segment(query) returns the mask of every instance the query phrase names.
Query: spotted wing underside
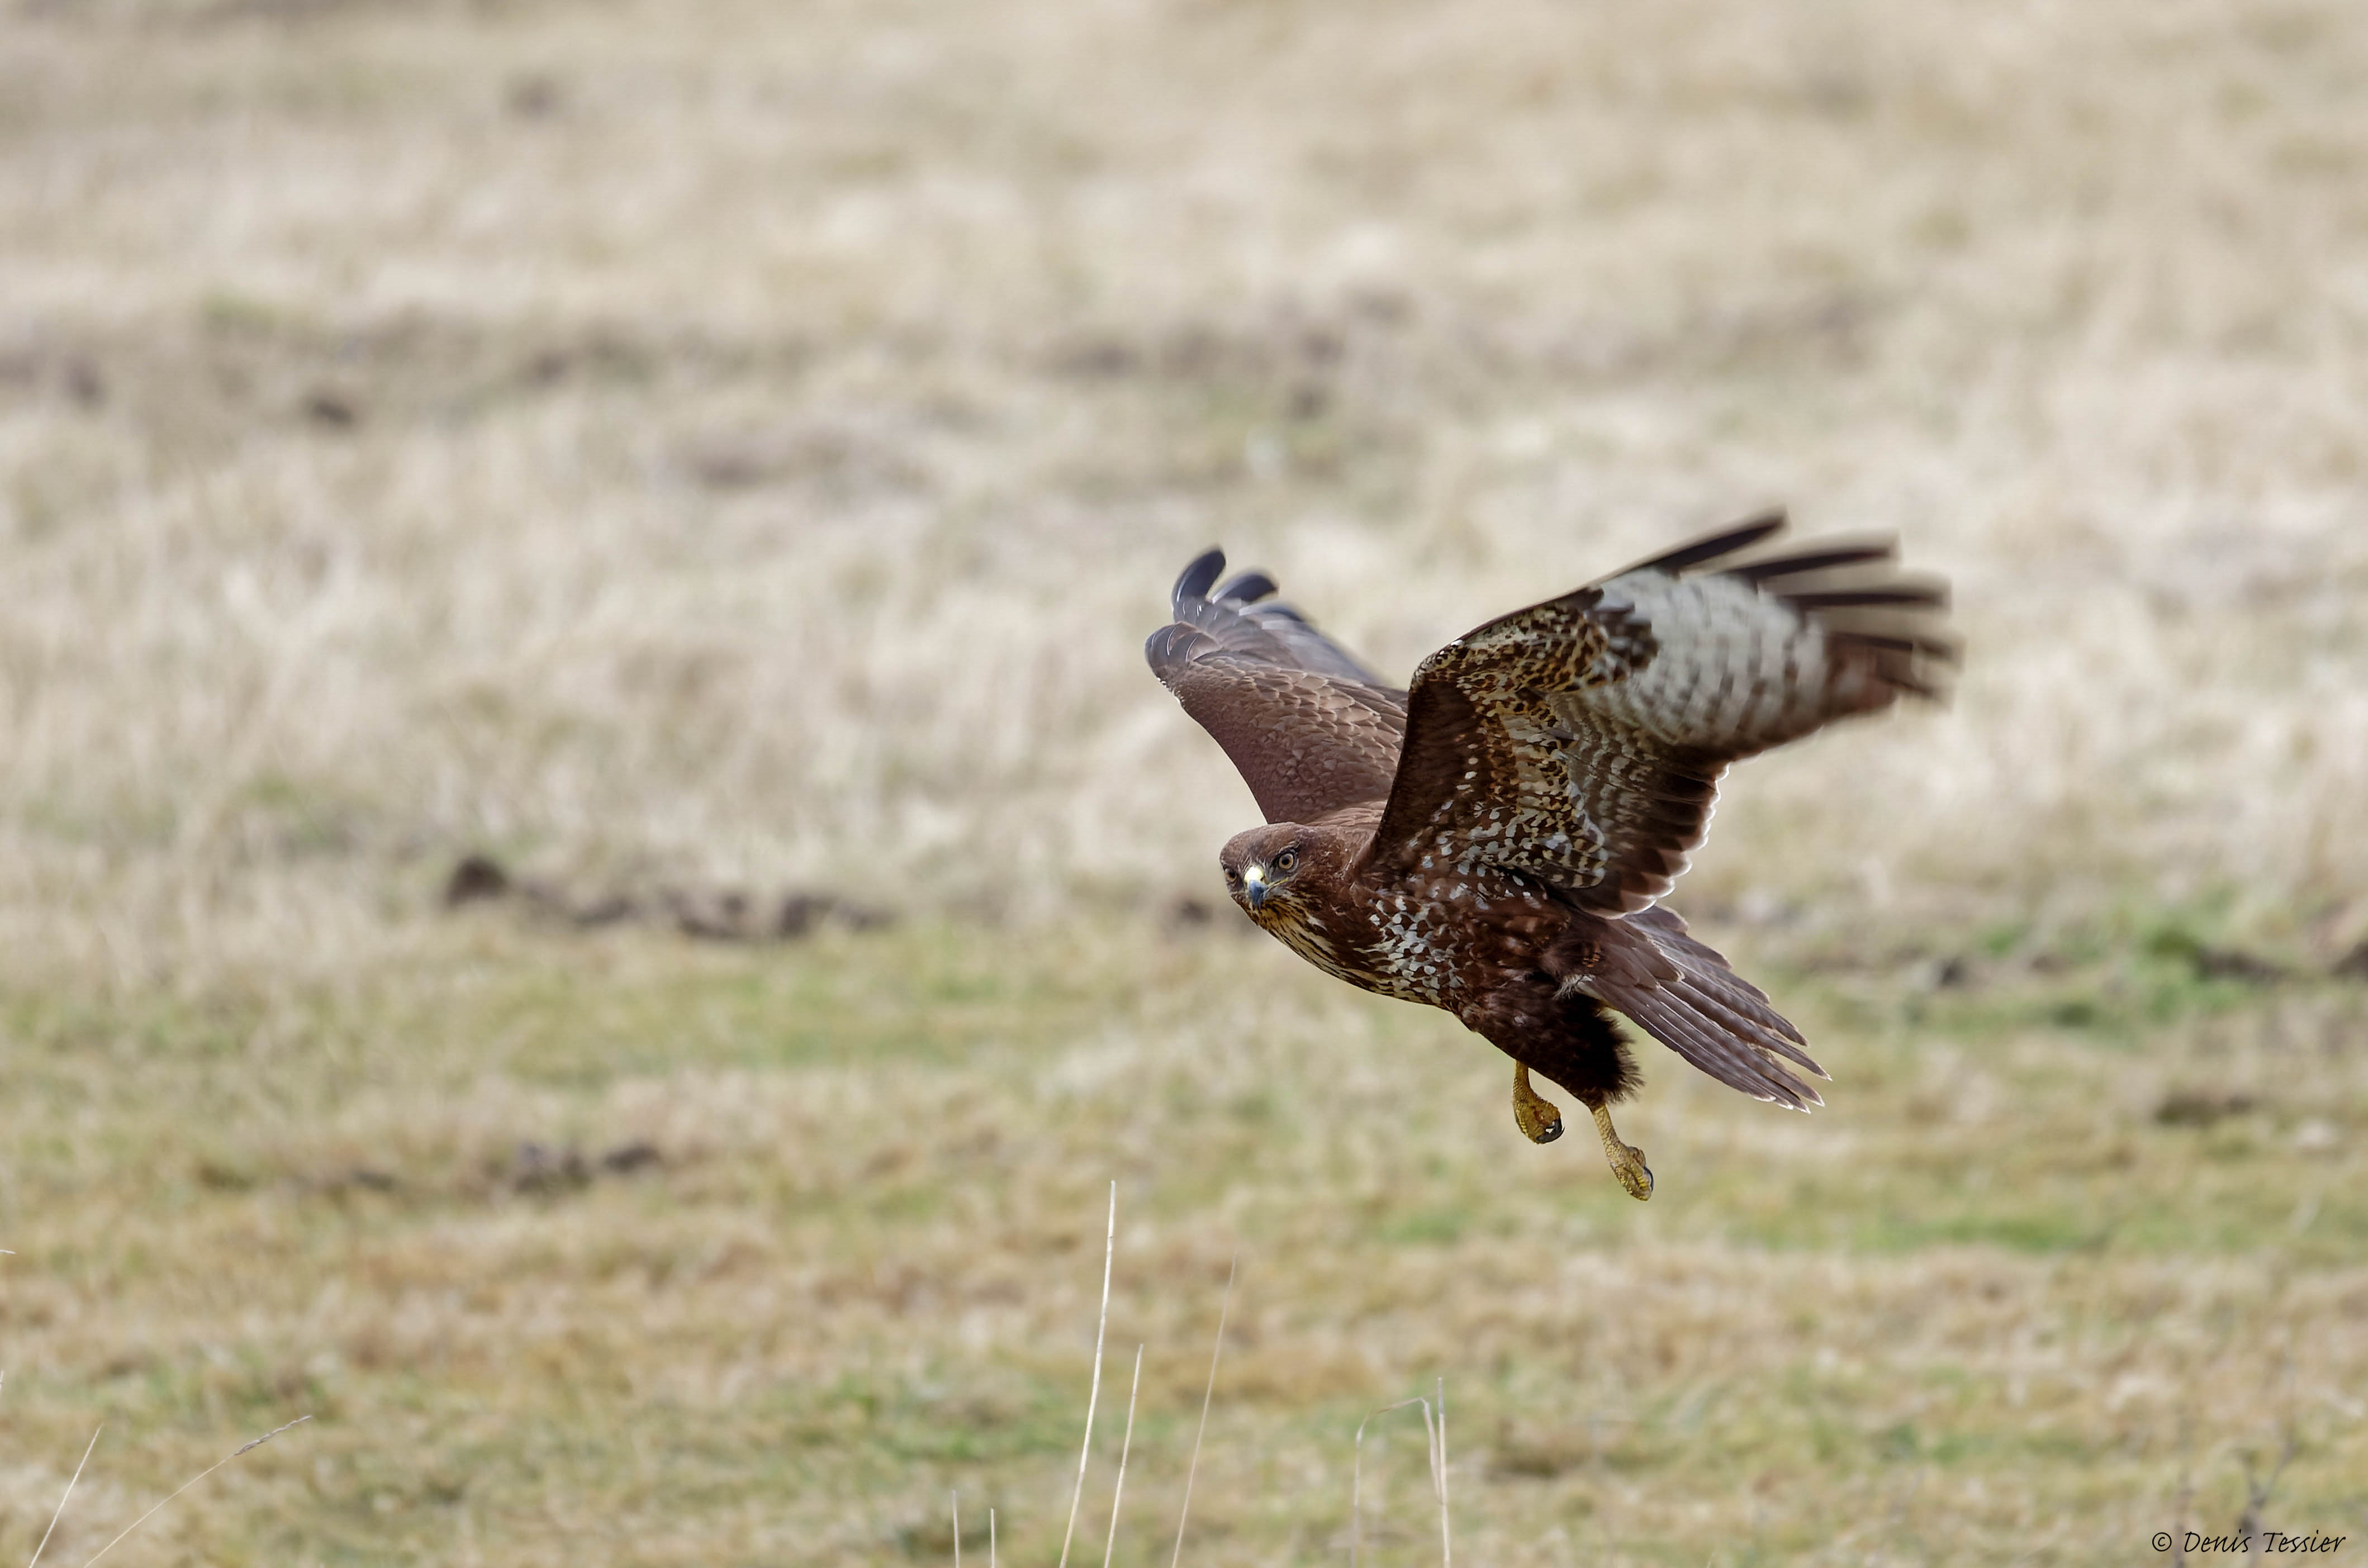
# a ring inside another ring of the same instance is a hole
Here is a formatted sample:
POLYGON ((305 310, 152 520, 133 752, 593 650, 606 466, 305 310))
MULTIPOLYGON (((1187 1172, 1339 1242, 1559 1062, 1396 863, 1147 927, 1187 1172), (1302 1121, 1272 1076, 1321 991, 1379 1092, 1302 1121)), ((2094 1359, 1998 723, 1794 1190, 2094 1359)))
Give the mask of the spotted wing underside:
POLYGON ((1391 790, 1406 722, 1406 694, 1388 685, 1286 605, 1270 601, 1277 585, 1264 573, 1247 572, 1220 583, 1226 561, 1222 551, 1211 549, 1188 565, 1172 590, 1174 622, 1151 636, 1144 649, 1152 670, 1225 751, 1269 822, 1308 822, 1349 804, 1383 800, 1391 790))
POLYGON ((1383 875, 1495 867, 1536 878, 1588 911, 1617 916, 1644 910, 1667 892, 1703 837, 1721 775, 1729 763, 1805 734, 1836 719, 1882 710, 1904 693, 1929 694, 1953 650, 1929 624, 1946 596, 1938 585, 1897 576, 1890 541, 1836 541, 1795 554, 1734 560, 1784 527, 1773 514, 1708 536, 1568 594, 1492 620, 1430 655, 1417 670, 1409 694, 1405 750, 1367 865, 1383 875))

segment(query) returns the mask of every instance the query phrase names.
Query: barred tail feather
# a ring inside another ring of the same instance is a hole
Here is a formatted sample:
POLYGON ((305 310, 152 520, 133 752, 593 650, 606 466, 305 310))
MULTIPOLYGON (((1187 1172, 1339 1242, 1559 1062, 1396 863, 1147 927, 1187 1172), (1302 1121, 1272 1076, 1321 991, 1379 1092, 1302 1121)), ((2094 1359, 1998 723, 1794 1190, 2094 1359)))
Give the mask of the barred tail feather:
POLYGON ((1680 995, 1667 989, 1622 994, 1598 992, 1598 998, 1632 1019, 1701 1070, 1753 1097, 1804 1110, 1822 1102, 1816 1091, 1782 1069, 1769 1056, 1687 1005, 1680 995))
POLYGON ((1770 1008, 1765 994, 1733 972, 1720 954, 1687 935, 1683 923, 1671 912, 1657 908, 1589 928, 1584 949, 1592 961, 1563 980, 1564 989, 1586 994, 1622 1013, 1702 1071, 1748 1095, 1801 1110, 1824 1103, 1815 1089, 1785 1070, 1786 1061, 1820 1078, 1827 1074, 1807 1052, 1798 1029, 1770 1008))

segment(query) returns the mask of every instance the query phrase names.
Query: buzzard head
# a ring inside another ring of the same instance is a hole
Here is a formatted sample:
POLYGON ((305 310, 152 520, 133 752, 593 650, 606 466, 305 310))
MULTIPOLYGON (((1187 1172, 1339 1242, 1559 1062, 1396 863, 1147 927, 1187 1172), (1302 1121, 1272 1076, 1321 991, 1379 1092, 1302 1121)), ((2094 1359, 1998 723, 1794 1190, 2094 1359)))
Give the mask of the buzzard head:
POLYGON ((1326 971, 1344 975, 1345 951, 1338 943, 1349 928, 1346 892, 1356 878, 1355 867, 1382 808, 1378 800, 1327 815, 1313 824, 1271 824, 1239 834, 1225 846, 1220 858, 1231 896, 1254 923, 1326 971))
POLYGON ((1257 924, 1288 939, 1294 931, 1321 931, 1357 845, 1329 824, 1273 824, 1239 834, 1225 846, 1220 858, 1231 897, 1257 924))
POLYGON ((1238 835, 1226 844, 1220 857, 1229 893, 1250 916, 1263 926, 1304 905, 1303 879, 1309 859, 1298 824, 1270 824, 1238 835))

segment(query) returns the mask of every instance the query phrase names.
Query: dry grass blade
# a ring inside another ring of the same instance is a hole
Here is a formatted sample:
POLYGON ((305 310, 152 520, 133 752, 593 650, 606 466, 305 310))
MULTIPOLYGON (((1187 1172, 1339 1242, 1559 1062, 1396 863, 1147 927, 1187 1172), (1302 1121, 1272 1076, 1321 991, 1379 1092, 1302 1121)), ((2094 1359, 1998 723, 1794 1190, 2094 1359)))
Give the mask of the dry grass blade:
POLYGON ((61 1497, 50 1523, 28 1564, 28 1568, 35 1568, 38 1563, 73 1491, 104 1426, 103 1422, 95 1430, 84 1454, 61 1497))
POLYGON ((1436 1495, 1440 1491, 1441 1482, 1439 1432, 1431 1404, 1428 1402, 1421 1402, 1425 1425, 1427 1459, 1436 1495))
POLYGON ((1128 1412, 1114 1491, 1112 1509, 1106 1543, 1103 1568, 1110 1568, 1119 1520, 1139 1388, 1144 1348, 1140 1344, 1134 1364, 1128 1412))
POLYGON ((1427 1458, 1440 1511, 1441 1536, 1442 1568, 1452 1568, 1452 1541, 1450 1532, 1445 1466, 1444 1383, 1441 1378, 1436 1385, 1436 1412, 1432 1401, 1417 1396, 1373 1412, 1360 1424, 1355 1437, 1352 1479, 1350 1563, 1355 1568, 1360 1550, 1361 1515, 1361 1442, 1370 1421, 1412 1405, 1420 1407, 1425 1424, 1427 1458))
POLYGON ((1213 1388, 1230 1303, 1230 1297, 1238 1267, 1237 1253, 1229 1267, 1228 1279, 1223 1298, 1202 1408, 1190 1463, 1179 1514, 1176 1545, 1171 1560, 1171 1568, 1178 1567, 1198 1462, 1213 1394, 1213 1388))
POLYGON ((996 1510, 990 1507, 989 1525, 990 1563, 988 1568, 996 1568, 996 1510))
POLYGON ((1110 1194, 1101 1301, 1084 1441, 1081 1449, 1080 1463, 1060 1561, 1061 1568, 1066 1568, 1089 1457, 1102 1364, 1107 1324, 1111 1264, 1114 1256, 1115 1215, 1117 1183, 1112 1179, 1110 1194))
POLYGON ((293 1427, 313 1418, 309 1414, 298 1417, 248 1442, 191 1478, 142 1514, 85 1562, 84 1568, 89 1568, 154 1516, 185 1492, 226 1464, 293 1427))
POLYGON ((950 1492, 950 1501, 951 1512, 952 1543, 954 1568, 961 1568, 961 1530, 959 1512, 959 1490, 950 1492))
POLYGON ((1452 1545, 1447 1483, 1446 1417, 1443 1377, 1436 1382, 1437 1423, 1431 1437, 1431 1461, 1434 1484, 1440 1509, 1442 1555, 1442 1568, 1452 1568, 1452 1545))
POLYGON ((1374 1411, 1360 1423, 1353 1443, 1350 1548, 1350 1568, 1356 1568, 1360 1547, 1361 1494, 1361 1444, 1366 1428, 1372 1420, 1412 1405, 1422 1406, 1426 1426, 1427 1446, 1432 1463, 1435 1486, 1438 1478, 1436 1437, 1429 1401, 1417 1396, 1374 1411))

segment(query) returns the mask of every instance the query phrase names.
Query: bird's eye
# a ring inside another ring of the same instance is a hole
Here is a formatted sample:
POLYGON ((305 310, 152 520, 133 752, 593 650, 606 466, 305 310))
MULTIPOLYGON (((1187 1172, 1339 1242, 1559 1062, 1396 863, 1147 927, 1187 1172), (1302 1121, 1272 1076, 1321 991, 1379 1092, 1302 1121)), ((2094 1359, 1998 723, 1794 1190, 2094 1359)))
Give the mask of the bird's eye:
POLYGON ((1231 869, 1226 869, 1224 872, 1225 879, 1229 885, 1238 885, 1241 880, 1240 872, 1231 869))
POLYGON ((1293 870, 1297 862, 1296 851, 1286 849, 1276 857, 1273 863, 1275 869, 1279 873, 1287 874, 1293 870))

